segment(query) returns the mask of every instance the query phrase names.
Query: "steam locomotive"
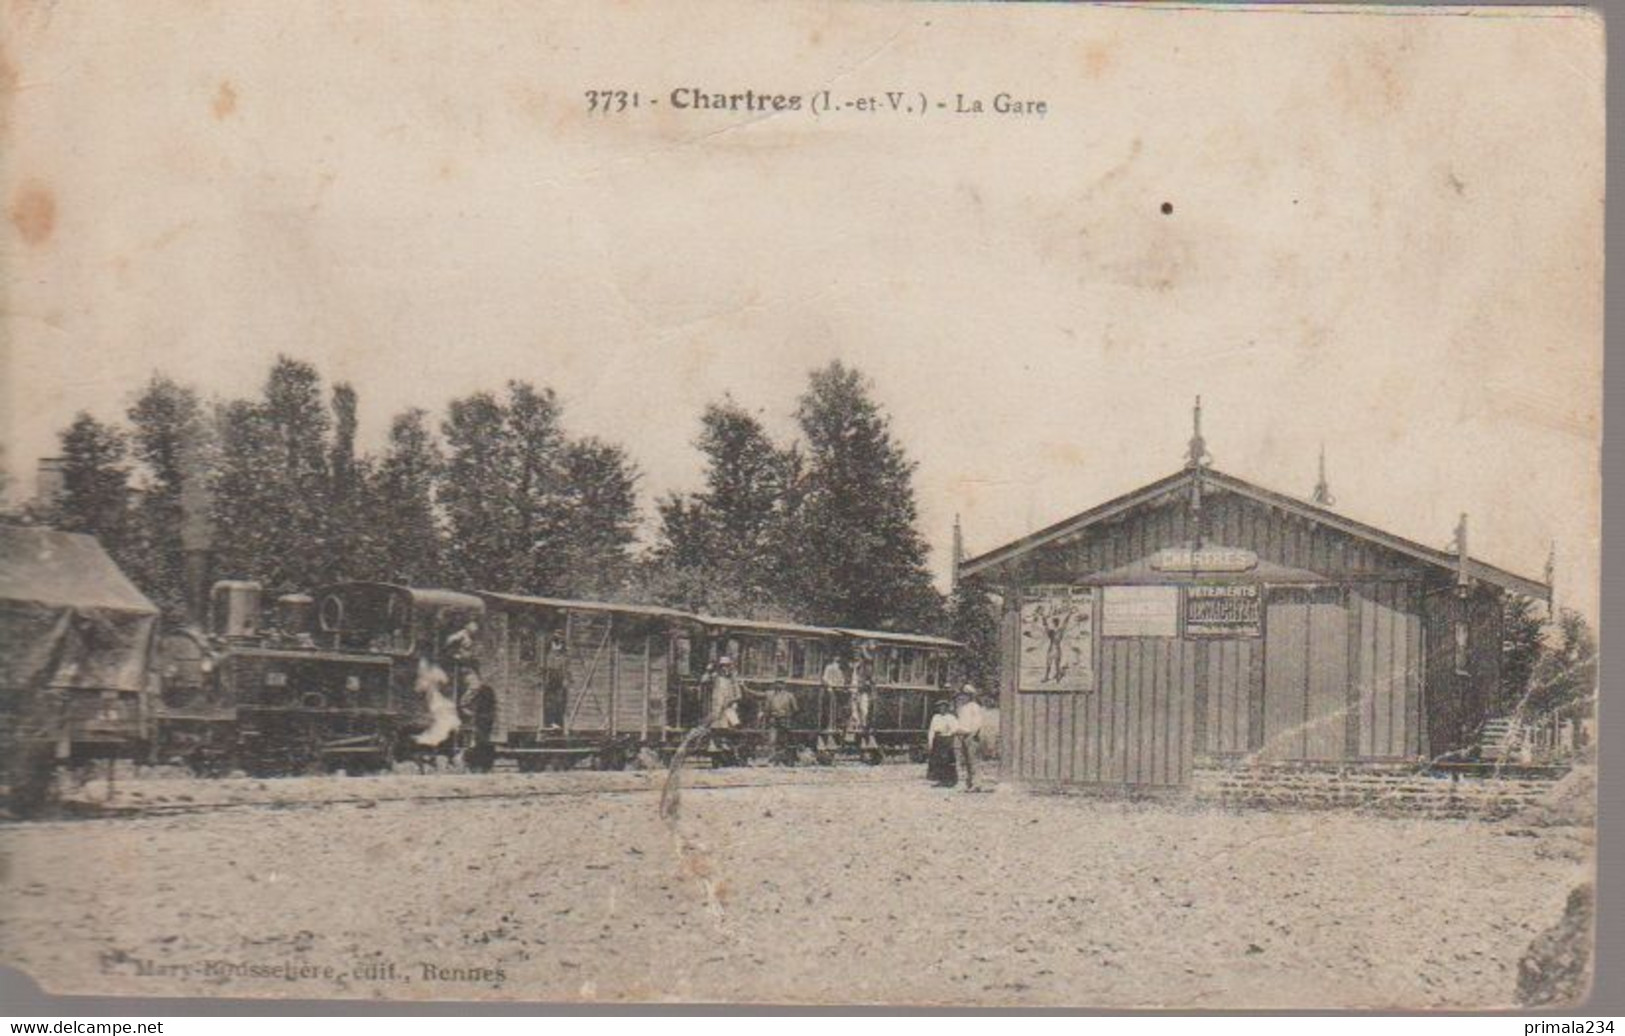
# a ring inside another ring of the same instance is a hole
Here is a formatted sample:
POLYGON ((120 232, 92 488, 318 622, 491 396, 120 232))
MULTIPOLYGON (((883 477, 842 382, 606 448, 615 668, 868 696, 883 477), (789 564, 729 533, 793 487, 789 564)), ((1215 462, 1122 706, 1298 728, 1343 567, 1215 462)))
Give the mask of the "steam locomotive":
POLYGON ((663 758, 713 713, 710 675, 723 656, 735 661, 739 678, 759 690, 780 682, 796 701, 787 729, 769 730, 766 716, 747 698, 736 726, 712 730, 693 748, 716 766, 742 763, 772 748, 783 758, 799 754, 823 763, 845 757, 877 762, 889 755, 921 753, 933 704, 949 696, 955 642, 937 637, 712 617, 672 609, 483 592, 467 593, 372 582, 342 582, 306 595, 284 595, 266 609, 258 584, 228 580, 212 587, 207 631, 176 630, 160 638, 158 691, 151 712, 151 758, 211 775, 238 769, 257 776, 340 770, 352 774, 385 770, 398 761, 453 754, 461 739, 455 701, 472 671, 493 688, 498 703, 486 761, 507 760, 523 772, 589 765, 619 769, 646 752, 663 758), (862 673, 868 708, 855 716, 847 689, 832 691, 821 677, 832 659, 862 673))

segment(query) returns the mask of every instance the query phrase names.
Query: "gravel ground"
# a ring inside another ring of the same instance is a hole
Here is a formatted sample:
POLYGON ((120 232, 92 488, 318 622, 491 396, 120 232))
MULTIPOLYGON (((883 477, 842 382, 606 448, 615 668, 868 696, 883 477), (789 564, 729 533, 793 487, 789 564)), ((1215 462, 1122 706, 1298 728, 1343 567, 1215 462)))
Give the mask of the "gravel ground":
POLYGON ((55 992, 251 996, 1211 1007, 1404 1006, 1485 1008, 1512 1004, 1519 954, 1560 915, 1570 888, 1589 874, 1590 832, 1580 827, 1386 819, 1345 814, 1206 812, 1191 807, 998 792, 973 796, 926 787, 914 767, 695 774, 674 827, 658 817, 658 775, 593 773, 216 782, 176 779, 127 782, 115 790, 116 805, 182 807, 183 813, 12 825, 0 830, 6 877, 0 896, 0 954, 55 992))

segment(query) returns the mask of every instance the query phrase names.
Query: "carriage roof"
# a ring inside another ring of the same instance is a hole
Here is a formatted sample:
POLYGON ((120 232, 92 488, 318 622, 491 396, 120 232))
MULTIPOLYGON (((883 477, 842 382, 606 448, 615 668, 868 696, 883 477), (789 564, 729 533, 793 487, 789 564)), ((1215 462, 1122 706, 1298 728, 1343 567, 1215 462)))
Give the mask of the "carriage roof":
POLYGON ((590 611, 701 625, 708 628, 827 638, 851 638, 922 647, 957 648, 962 645, 950 639, 928 635, 809 625, 785 621, 740 618, 694 613, 663 606, 607 602, 485 591, 471 594, 448 590, 416 588, 392 583, 355 581, 326 589, 330 590, 345 586, 375 587, 408 594, 416 605, 433 608, 457 608, 481 610, 488 605, 495 607, 590 611))
POLYGON ((435 588, 424 588, 382 581, 351 580, 319 588, 318 596, 354 588, 382 590, 407 595, 415 606, 438 610, 453 609, 484 611, 485 603, 479 596, 459 591, 435 588))
POLYGON ((708 626, 747 631, 826 637, 838 632, 832 628, 811 626, 784 621, 745 619, 701 614, 696 616, 698 620, 708 626))
POLYGON ((499 602, 503 605, 566 610, 586 610, 618 613, 653 618, 684 621, 695 621, 697 617, 686 612, 665 607, 579 600, 481 591, 479 596, 487 601, 499 602))
POLYGON ((957 648, 964 646, 959 642, 938 636, 845 628, 837 628, 835 632, 859 639, 926 647, 957 648))

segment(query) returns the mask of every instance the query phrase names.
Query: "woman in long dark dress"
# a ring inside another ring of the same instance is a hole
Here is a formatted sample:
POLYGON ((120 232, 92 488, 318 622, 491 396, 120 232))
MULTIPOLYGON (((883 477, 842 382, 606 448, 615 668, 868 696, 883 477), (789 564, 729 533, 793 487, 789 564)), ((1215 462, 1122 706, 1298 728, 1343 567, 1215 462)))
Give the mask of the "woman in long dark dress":
POLYGON ((940 700, 935 707, 935 713, 928 728, 927 763, 927 778, 938 786, 953 788, 958 782, 955 752, 955 719, 949 702, 940 700))

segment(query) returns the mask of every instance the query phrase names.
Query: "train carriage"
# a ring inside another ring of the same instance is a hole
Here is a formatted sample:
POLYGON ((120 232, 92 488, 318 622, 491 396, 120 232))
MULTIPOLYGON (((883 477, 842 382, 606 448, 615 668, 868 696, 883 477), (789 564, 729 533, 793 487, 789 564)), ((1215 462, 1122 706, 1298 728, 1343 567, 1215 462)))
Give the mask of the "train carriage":
POLYGON ((477 649, 483 674, 496 690, 498 705, 494 737, 497 758, 512 758, 522 770, 567 767, 589 759, 606 768, 622 767, 640 748, 663 743, 675 718, 672 702, 681 699, 678 680, 686 674, 688 639, 696 621, 685 613, 670 609, 484 592, 488 619, 477 649))
MULTIPOLYGON (((961 645, 945 638, 879 631, 818 627, 788 623, 700 616, 704 631, 703 657, 708 669, 724 657, 733 658, 738 676, 756 691, 781 682, 794 695, 796 704, 790 727, 791 746, 811 751, 822 762, 841 756, 856 756, 875 763, 888 754, 917 754, 923 747, 933 703, 951 696, 949 677, 952 657, 961 645), (841 664, 840 690, 826 689, 824 671, 832 661, 841 664), (868 693, 868 710, 853 709, 853 696, 861 691, 868 693)), ((758 754, 766 740, 766 719, 748 698, 741 711, 745 735, 729 735, 741 745, 738 755, 758 754)), ((696 700, 709 704, 708 697, 696 694, 696 700)))
POLYGON ((721 657, 735 658, 738 675, 753 693, 742 704, 739 726, 714 729, 690 750, 720 766, 743 761, 764 751, 772 733, 758 702, 780 680, 795 696, 789 747, 808 750, 824 761, 848 755, 877 761, 885 755, 921 749, 933 701, 949 696, 949 663, 959 644, 936 637, 699 615, 669 608, 487 592, 466 593, 354 581, 324 588, 315 595, 312 651, 338 653, 330 662, 372 657, 387 676, 390 695, 377 719, 395 732, 394 757, 421 751, 437 729, 448 735, 426 749, 450 752, 470 737, 449 735, 458 724, 453 706, 476 666, 497 699, 487 762, 506 759, 526 771, 570 767, 585 762, 618 769, 643 749, 669 755, 690 731, 714 719, 712 676, 721 657), (842 663, 843 688, 832 694, 824 688, 824 670, 832 660, 842 663), (869 693, 867 716, 854 715, 849 675, 869 693), (457 639, 466 640, 465 650, 452 650, 457 639))
POLYGON ((876 697, 871 707, 868 727, 882 749, 888 751, 923 749, 923 732, 928 728, 935 702, 952 699, 953 689, 951 681, 954 657, 962 647, 958 642, 934 636, 841 628, 840 633, 864 650, 872 651, 876 697))
POLYGON ((149 735, 147 709, 150 655, 158 622, 158 609, 126 578, 93 537, 34 527, 0 526, 0 737, 0 778, 7 786, 8 806, 20 815, 44 805, 55 767, 111 758, 138 758, 149 735))

